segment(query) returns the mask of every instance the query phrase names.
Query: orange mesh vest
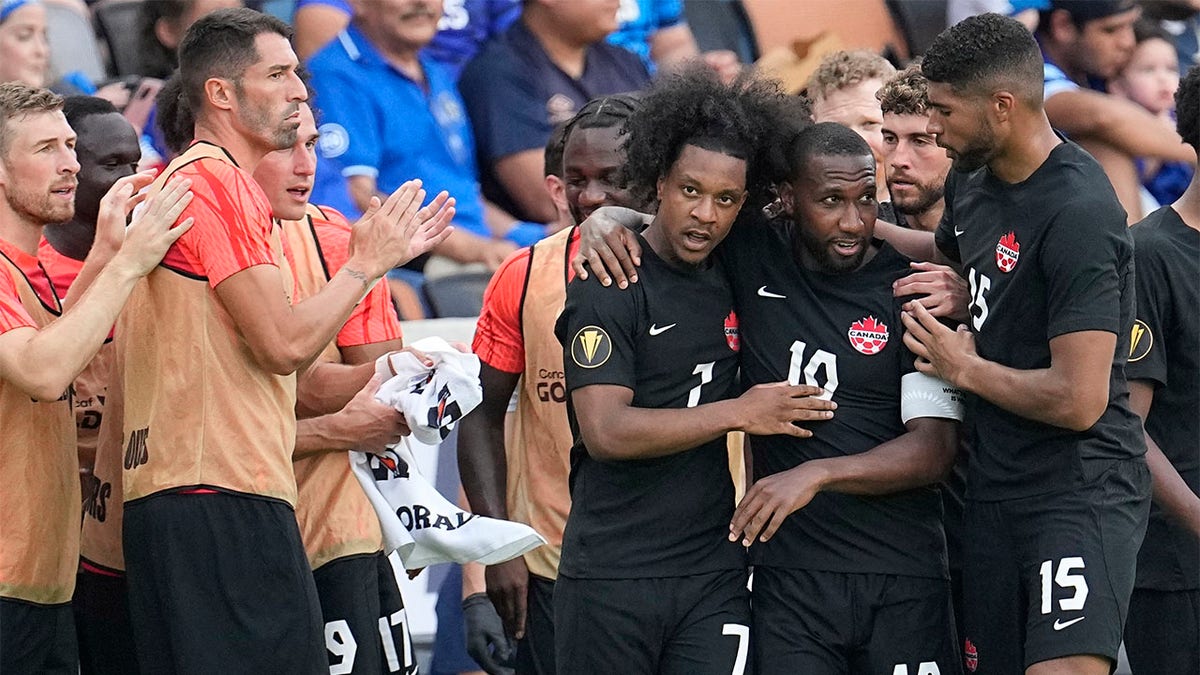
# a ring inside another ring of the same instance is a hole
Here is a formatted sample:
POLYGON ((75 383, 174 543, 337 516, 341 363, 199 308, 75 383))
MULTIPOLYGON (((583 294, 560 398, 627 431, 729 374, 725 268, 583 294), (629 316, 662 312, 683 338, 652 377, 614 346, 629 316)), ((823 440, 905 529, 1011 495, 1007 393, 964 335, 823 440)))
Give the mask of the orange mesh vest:
MULTIPOLYGON (((376 553, 382 549, 382 538, 378 519, 359 483, 352 473, 347 451, 321 453, 293 462, 298 490, 295 513, 311 568, 316 569, 328 562, 351 555, 376 553)), ((329 282, 330 275, 324 261, 324 256, 311 219, 324 217, 317 206, 309 204, 309 215, 303 220, 282 222, 283 234, 291 251, 299 296, 298 301, 316 294, 329 282)), ((322 361, 341 363, 341 357, 334 339, 319 356, 322 361)))
POLYGON ((568 254, 571 237, 577 228, 567 228, 531 247, 528 273, 521 304, 521 323, 525 354, 525 367, 518 390, 517 409, 506 428, 507 486, 508 515, 510 519, 528 524, 547 540, 547 544, 524 554, 530 573, 549 579, 556 578, 561 552, 563 530, 570 507, 568 484, 572 438, 565 406, 566 394, 561 346, 554 335, 554 325, 564 306, 569 262, 568 254))
MULTIPOLYGON (((259 366, 208 281, 160 266, 137 284, 118 324, 116 339, 124 367, 124 500, 131 501, 164 491, 200 486, 274 498, 293 504, 297 495, 292 460, 295 438, 295 375, 277 376, 259 366)), ((220 147, 197 142, 177 158, 155 179, 150 192, 156 194, 174 172, 194 161, 232 162, 220 147)), ((271 241, 286 293, 294 286, 277 227, 272 230, 271 241)))
MULTIPOLYGON (((69 602, 73 594, 79 549, 79 517, 80 494, 75 425, 68 391, 57 401, 35 401, 8 381, 0 380, 0 426, 4 446, 0 460, 0 532, 0 597, 50 605, 69 602)), ((39 328, 47 326, 62 309, 45 307, 23 272, 5 256, 0 253, 0 274, 11 275, 21 303, 39 328)))
POLYGON ((91 481, 86 481, 84 496, 80 556, 84 563, 112 571, 123 572, 125 568, 122 543, 123 492, 122 485, 122 468, 124 452, 123 406, 123 365, 121 354, 114 349, 108 362, 107 380, 109 384, 105 397, 103 417, 97 434, 95 460, 91 481))

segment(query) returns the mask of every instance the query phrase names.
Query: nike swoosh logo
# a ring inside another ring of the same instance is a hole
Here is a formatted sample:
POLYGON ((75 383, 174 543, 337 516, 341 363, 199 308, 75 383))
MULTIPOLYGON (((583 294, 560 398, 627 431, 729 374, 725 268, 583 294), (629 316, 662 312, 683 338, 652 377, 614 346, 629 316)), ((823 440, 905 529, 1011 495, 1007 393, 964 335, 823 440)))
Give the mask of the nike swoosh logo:
POLYGON ((765 289, 768 288, 764 285, 758 289, 757 294, 762 297, 771 298, 782 299, 786 299, 786 296, 770 292, 765 289))
POLYGON ((1054 631, 1060 631, 1066 628, 1083 620, 1086 618, 1082 616, 1077 618, 1064 622, 1060 620, 1056 620, 1053 625, 1054 631))
POLYGON ((656 336, 665 332, 678 325, 674 323, 662 327, 658 327, 653 324, 649 329, 649 334, 652 336, 656 336))
POLYGON ((955 224, 953 231, 955 236, 960 236, 964 234, 964 231, 960 230, 955 224))

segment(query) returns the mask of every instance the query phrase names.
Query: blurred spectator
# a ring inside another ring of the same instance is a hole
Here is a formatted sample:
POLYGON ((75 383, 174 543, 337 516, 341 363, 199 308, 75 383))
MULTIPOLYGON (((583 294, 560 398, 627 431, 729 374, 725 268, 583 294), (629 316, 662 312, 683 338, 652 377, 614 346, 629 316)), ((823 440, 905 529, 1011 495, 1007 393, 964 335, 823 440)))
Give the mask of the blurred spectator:
POLYGON ((46 37, 46 15, 44 7, 35 0, 3 0, 0 4, 0 82, 18 82, 37 87, 45 86, 49 59, 49 49, 46 37))
POLYGON ((619 24, 618 30, 608 37, 608 42, 632 51, 640 57, 651 73, 658 69, 671 70, 694 58, 702 56, 705 63, 725 82, 732 81, 741 70, 736 54, 728 50, 715 50, 701 54, 694 36, 683 15, 682 0, 621 0, 617 17, 619 24))
POLYGON ((944 184, 951 168, 952 162, 945 150, 936 144, 936 138, 926 131, 930 110, 926 82, 918 66, 911 66, 886 82, 877 94, 883 114, 882 134, 885 160, 887 164, 886 186, 890 195, 891 205, 897 216, 895 223, 916 229, 933 232, 939 223, 944 209, 944 184))
MULTIPOLYGON (((876 159, 876 176, 885 177, 884 148, 882 133, 883 114, 876 93, 896 72, 895 67, 881 56, 867 50, 836 51, 825 56, 808 80, 805 90, 810 101, 814 123, 835 122, 854 130, 868 142, 876 159)), ((885 180, 878 180, 877 185, 877 197, 880 202, 889 200, 885 180)))
POLYGON ((243 6, 241 0, 145 0, 141 5, 138 24, 142 61, 140 75, 164 79, 168 78, 177 66, 176 51, 188 27, 201 17, 218 9, 243 6))
POLYGON ((324 161, 318 164, 318 178, 313 199, 352 214, 364 212, 373 197, 389 194, 410 178, 421 178, 429 195, 446 190, 458 201, 454 233, 433 252, 457 263, 481 263, 493 271, 512 250, 546 233, 542 224, 523 224, 482 200, 476 174, 473 137, 454 80, 446 68, 421 51, 435 35, 442 8, 437 0, 375 0, 358 4, 351 25, 308 62, 321 116, 319 149, 324 161))
POLYGON ((1180 67, 1179 70, 1181 77, 1191 66, 1200 65, 1200 0, 1142 0, 1145 16, 1158 22, 1171 36, 1171 40, 1175 46, 1180 67))
POLYGON ((649 73, 635 54, 603 41, 616 28, 616 0, 525 0, 520 20, 486 46, 464 70, 460 82, 477 145, 484 195, 520 219, 551 223, 557 214, 544 185, 544 147, 555 125, 570 118, 591 99, 610 94, 637 90, 649 81, 649 73))
MULTIPOLYGON (((1174 98, 1180 82, 1179 67, 1176 51, 1169 34, 1152 22, 1142 19, 1135 26, 1137 45, 1128 64, 1117 76, 1109 81, 1108 90, 1112 93, 1135 102, 1157 117, 1174 124, 1174 98)), ((1148 210, 1172 203, 1182 195, 1191 180, 1195 168, 1185 162, 1162 162, 1155 159, 1139 159, 1137 164, 1141 181, 1155 201, 1148 210)))
POLYGON ((1009 16, 1019 21, 1028 28, 1031 32, 1035 30, 1038 24, 1039 16, 1038 12, 1049 8, 1049 0, 948 0, 947 5, 947 26, 951 26, 971 16, 991 12, 1009 16))
POLYGON ((1051 0, 1051 10, 1043 12, 1036 35, 1041 46, 1045 62, 1045 110, 1053 126, 1087 149, 1102 164, 1131 222, 1142 217, 1141 190, 1134 159, 1139 156, 1168 161, 1195 162, 1195 154, 1189 146, 1182 144, 1170 121, 1156 117, 1136 103, 1105 93, 1106 80, 1115 76, 1126 66, 1136 43, 1133 27, 1141 11, 1132 0, 1051 0))
MULTIPOLYGON (((465 64, 479 51, 487 40, 505 30, 520 16, 521 0, 443 0, 443 13, 438 25, 438 33, 426 49, 426 53, 448 67, 456 78, 465 64)), ((349 0, 298 0, 292 23, 296 32, 294 42, 300 60, 305 61, 327 44, 348 25, 353 11, 349 0)))

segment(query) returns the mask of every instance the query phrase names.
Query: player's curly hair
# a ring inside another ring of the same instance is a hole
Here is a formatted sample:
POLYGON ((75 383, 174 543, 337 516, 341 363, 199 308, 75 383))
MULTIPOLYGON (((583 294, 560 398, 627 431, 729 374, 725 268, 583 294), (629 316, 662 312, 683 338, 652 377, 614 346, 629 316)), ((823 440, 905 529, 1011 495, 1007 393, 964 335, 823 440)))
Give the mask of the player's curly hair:
POLYGON ((914 64, 889 79, 876 94, 883 112, 899 115, 926 115, 930 108, 927 83, 919 65, 914 64))
POLYGON ((626 159, 623 178, 631 193, 647 203, 656 203, 656 182, 668 173, 687 144, 745 159, 747 166, 746 186, 752 198, 747 206, 768 193, 772 184, 778 180, 779 158, 772 157, 788 140, 812 121, 805 107, 783 93, 778 82, 743 75, 731 84, 723 84, 706 68, 698 65, 681 73, 659 77, 642 98, 640 108, 631 115, 622 129, 626 159))
POLYGON ((1183 140, 1200 154, 1200 64, 1190 68, 1180 83, 1175 95, 1176 128, 1183 140))
POLYGON ((896 74, 896 68, 886 59, 870 50, 859 50, 842 50, 831 53, 824 57, 810 76, 805 86, 805 93, 810 100, 822 99, 835 91, 872 79, 886 80, 896 74))
POLYGON ((1043 62, 1038 44, 1026 28, 1015 20, 992 12, 974 16, 962 21, 939 34, 926 52, 921 65, 922 72, 928 81, 948 84, 957 92, 981 93, 990 94, 998 87, 1006 88, 1026 103, 1040 106, 1043 99, 1043 62))

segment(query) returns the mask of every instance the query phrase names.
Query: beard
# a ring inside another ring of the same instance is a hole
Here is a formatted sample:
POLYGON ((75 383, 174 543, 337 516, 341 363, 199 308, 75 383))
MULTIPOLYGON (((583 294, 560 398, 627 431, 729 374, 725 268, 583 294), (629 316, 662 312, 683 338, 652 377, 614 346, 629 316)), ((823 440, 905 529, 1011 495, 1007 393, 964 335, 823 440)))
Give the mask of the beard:
POLYGON ((299 110, 299 103, 293 103, 281 114, 277 114, 266 106, 255 106, 247 105, 242 111, 242 121, 246 128, 272 150, 283 150, 291 148, 296 142, 298 137, 299 120, 284 119, 299 110))
POLYGON ((835 254, 831 249, 833 244, 825 240, 815 238, 808 233, 804 227, 798 224, 793 224, 795 235, 799 239, 799 243, 808 253, 816 263, 820 271, 831 274, 842 274, 856 270, 861 266, 868 251, 870 242, 867 238, 862 241, 858 252, 852 258, 835 254))
POLYGON ((28 221, 44 225, 71 221, 75 214, 74 201, 65 201, 54 197, 48 190, 40 191, 26 189, 16 185, 10 185, 6 193, 7 205, 12 211, 28 221))
POLYGON ((898 199, 896 195, 892 193, 892 204, 896 211, 902 214, 910 216, 925 213, 942 199, 944 195, 944 183, 945 177, 936 185, 912 183, 918 193, 911 198, 898 199))

